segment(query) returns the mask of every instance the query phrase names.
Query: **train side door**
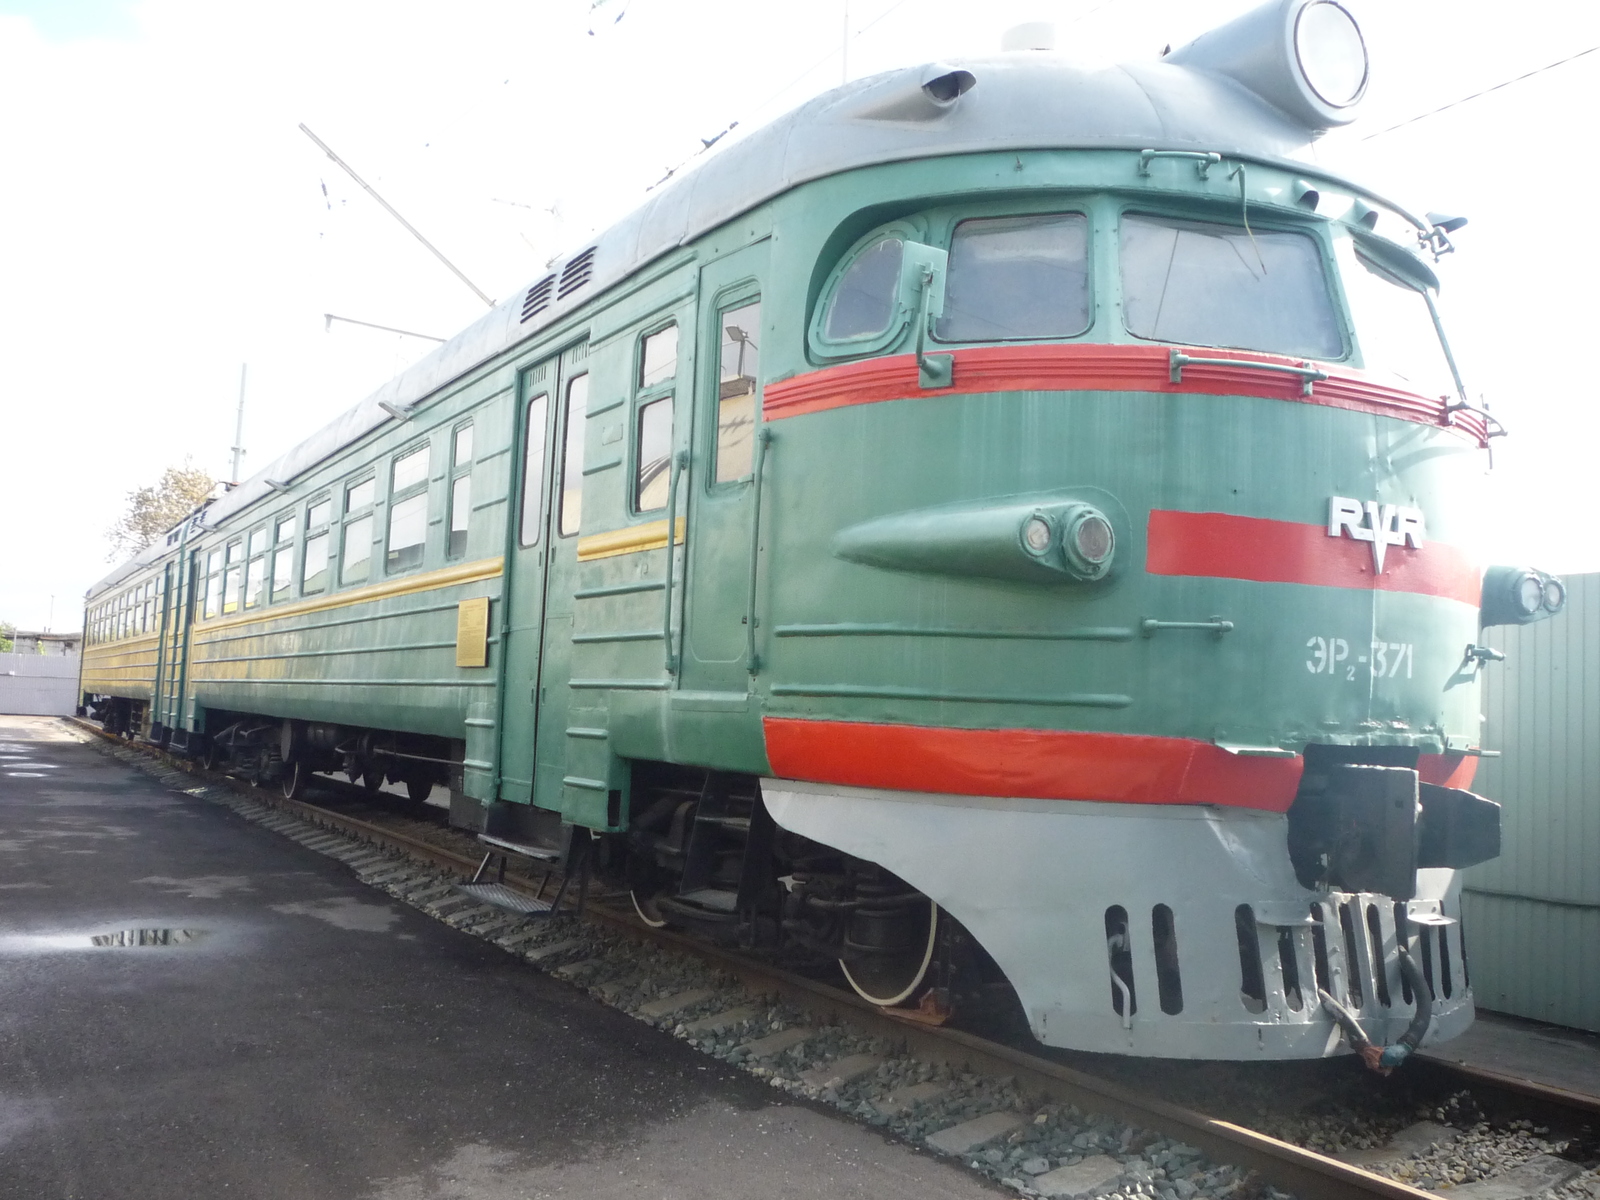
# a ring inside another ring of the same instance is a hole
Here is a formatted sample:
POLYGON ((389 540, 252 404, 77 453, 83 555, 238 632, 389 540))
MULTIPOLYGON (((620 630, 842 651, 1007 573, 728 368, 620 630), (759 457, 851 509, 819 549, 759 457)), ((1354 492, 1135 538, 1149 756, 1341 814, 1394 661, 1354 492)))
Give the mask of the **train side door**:
POLYGON ((766 239, 707 265, 701 270, 698 368, 695 391, 690 480, 679 688, 688 691, 747 694, 749 680, 749 593, 755 552, 756 435, 760 425, 760 347, 763 337, 760 284, 766 270, 770 244, 766 239))
POLYGON ((503 575, 503 617, 504 692, 500 706, 499 797, 526 803, 532 799, 537 733, 538 685, 544 635, 544 605, 549 527, 549 463, 552 438, 551 416, 560 392, 561 359, 556 357, 534 365, 519 376, 513 443, 516 459, 512 473, 511 503, 505 519, 513 523, 503 575))
POLYGON ((563 801, 569 709, 574 596, 577 573, 577 548, 581 529, 589 387, 587 344, 572 348, 561 357, 560 389, 551 393, 555 407, 552 442, 550 499, 547 505, 547 560, 543 644, 539 672, 536 749, 533 802, 543 808, 564 811, 563 801))

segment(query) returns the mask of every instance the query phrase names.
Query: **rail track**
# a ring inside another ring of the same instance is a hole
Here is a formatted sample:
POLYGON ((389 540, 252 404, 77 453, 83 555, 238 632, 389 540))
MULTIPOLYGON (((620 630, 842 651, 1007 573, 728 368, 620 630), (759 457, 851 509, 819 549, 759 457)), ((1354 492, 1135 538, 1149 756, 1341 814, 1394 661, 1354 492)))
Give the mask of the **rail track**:
MULTIPOLYGON (((604 894, 591 897, 582 915, 585 926, 634 944, 695 959, 751 997, 774 997, 813 1028, 838 1026, 854 1031, 855 1040, 898 1045, 908 1057, 952 1071, 1011 1082, 1007 1095, 1027 1096, 1030 1106, 1066 1106, 1150 1132, 1247 1172, 1244 1183, 1210 1193, 1243 1197, 1283 1190, 1307 1200, 1356 1196, 1418 1198, 1439 1194, 1154 1094, 1153 1087, 1179 1092, 1134 1062, 1092 1071, 958 1028, 923 1024, 875 1007, 842 988, 638 921, 630 906, 604 894)), ((373 796, 352 785, 318 776, 316 783, 334 804, 293 800, 105 732, 80 718, 76 726, 155 765, 183 772, 205 786, 181 789, 197 795, 219 786, 235 795, 245 814, 351 864, 364 878, 458 926, 502 940, 519 918, 503 912, 499 920, 439 904, 451 891, 450 877, 470 876, 479 865, 472 838, 376 809, 373 796), (361 815, 339 810, 354 805, 361 815)), ((1407 1066, 1408 1083, 1449 1104, 1470 1092, 1473 1106, 1535 1119, 1571 1132, 1575 1157, 1600 1153, 1589 1131, 1600 1126, 1600 1098, 1478 1068, 1421 1057, 1407 1066)), ((569 946, 568 963, 556 971, 578 982, 597 958, 582 958, 581 939, 556 935, 524 955, 549 968, 569 946)), ((671 1025, 677 1013, 727 1003, 692 989, 642 1004, 640 1015, 671 1025)), ((507 870, 503 882, 517 892, 548 895, 548 878, 507 870)), ((1161 1181, 1135 1178, 1127 1186, 1153 1196, 1193 1196, 1195 1189, 1161 1190, 1161 1181)), ((621 989, 615 980, 597 991, 612 1000, 621 989)), ((977 1144, 959 1154, 979 1167, 977 1144)), ((709 1019, 677 1024, 680 1035, 709 1019)), ((826 1071, 812 1070, 813 1079, 826 1080, 826 1071)), ((1525 1118, 1512 1127, 1535 1127, 1525 1118)))

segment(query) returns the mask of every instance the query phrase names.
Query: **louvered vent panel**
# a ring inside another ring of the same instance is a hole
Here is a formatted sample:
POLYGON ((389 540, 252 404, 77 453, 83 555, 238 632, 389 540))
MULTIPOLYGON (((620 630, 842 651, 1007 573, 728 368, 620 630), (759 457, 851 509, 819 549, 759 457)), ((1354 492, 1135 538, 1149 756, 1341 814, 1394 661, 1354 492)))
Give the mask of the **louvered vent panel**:
POLYGON ((593 272, 593 263, 595 248, 591 247, 575 257, 566 264, 562 271, 557 295, 557 299, 564 299, 573 292, 585 285, 589 280, 593 272))
POLYGON ((522 308, 521 321, 525 323, 551 304, 551 295, 557 277, 553 274, 540 280, 529 289, 522 308))

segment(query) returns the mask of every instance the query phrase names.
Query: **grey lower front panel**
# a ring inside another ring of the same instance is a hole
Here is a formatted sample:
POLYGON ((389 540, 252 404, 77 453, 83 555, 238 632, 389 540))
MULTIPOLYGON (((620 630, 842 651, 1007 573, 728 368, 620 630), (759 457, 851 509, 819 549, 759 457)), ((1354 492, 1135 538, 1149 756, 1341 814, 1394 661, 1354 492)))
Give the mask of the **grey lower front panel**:
MULTIPOLYGON (((769 779, 762 781, 765 802, 779 826, 884 866, 938 902, 979 940, 1008 976, 1041 1043, 1081 1050, 1176 1058, 1237 1059, 1323 1057, 1345 1050, 1339 1030, 1316 1001, 1319 973, 1380 1046, 1400 1036, 1415 1012, 1398 972, 1394 903, 1388 897, 1311 892, 1299 885, 1288 862, 1284 816, 1247 809, 972 797, 887 791, 769 779), (1126 929, 1131 1003, 1119 1002, 1107 944, 1108 910, 1120 910, 1126 929), (1163 962, 1158 972, 1156 943, 1164 927, 1163 962)), ((1428 1044, 1456 1036, 1471 1023, 1473 1009, 1460 952, 1459 887, 1451 870, 1419 871, 1419 894, 1408 910, 1431 924, 1413 926, 1428 943, 1427 964, 1436 995, 1428 1044)))

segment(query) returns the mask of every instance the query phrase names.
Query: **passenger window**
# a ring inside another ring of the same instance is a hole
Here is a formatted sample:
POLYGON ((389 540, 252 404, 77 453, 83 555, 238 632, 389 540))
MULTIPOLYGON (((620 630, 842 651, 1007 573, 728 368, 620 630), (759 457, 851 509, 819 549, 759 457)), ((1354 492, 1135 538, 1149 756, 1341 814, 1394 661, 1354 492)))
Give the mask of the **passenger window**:
POLYGON ((271 601, 280 602, 289 596, 292 584, 294 548, 291 540, 289 544, 282 545, 276 549, 273 556, 271 594, 271 601))
POLYGON ((740 480, 750 475, 753 468, 753 437, 756 424, 759 364, 760 301, 755 301, 721 314, 721 327, 715 480, 720 483, 740 480))
POLYGON ((301 589, 302 595, 308 595, 322 592, 327 587, 327 571, 329 552, 329 533, 325 530, 307 538, 305 545, 301 589))
POLYGON ((273 541, 275 548, 272 554, 270 578, 270 600, 277 603, 288 597, 292 586, 294 548, 297 520, 293 513, 278 519, 273 527, 273 541))
POLYGON ((676 376, 678 333, 677 325, 673 324, 643 339, 639 384, 640 388, 649 388, 657 384, 672 380, 676 376))
POLYGON ((266 554, 268 539, 268 527, 264 525, 250 532, 248 542, 249 559, 245 579, 244 607, 251 608, 259 606, 263 601, 263 595, 266 573, 266 554))
POLYGON ((227 564, 224 574, 224 585, 222 611, 224 615, 235 612, 239 609, 243 588, 243 565, 234 565, 242 558, 243 542, 233 542, 226 547, 225 556, 227 564))
POLYGON ((1120 239, 1125 323, 1134 336, 1162 342, 1241 349, 1322 359, 1338 359, 1345 351, 1316 240, 1305 234, 1129 214, 1123 216, 1120 239))
POLYGON ((956 225, 950 248, 944 315, 935 325, 935 337, 950 341, 983 341, 1075 336, 1086 331, 1090 323, 1087 218, 1077 213, 966 220, 956 225))
POLYGON ((215 550, 209 553, 207 561, 207 575, 205 585, 204 617, 209 618, 217 616, 220 611, 222 592, 222 552, 215 550))
POLYGON ((306 526, 309 532, 327 524, 331 517, 331 499, 324 498, 315 502, 308 508, 306 526))
POLYGON ((565 411, 565 436, 561 463, 559 520, 558 528, 560 536, 569 536, 578 532, 581 526, 581 509, 583 490, 584 451, 587 415, 588 374, 582 374, 568 381, 565 411))
POLYGON ((408 497, 391 503, 389 514, 389 527, 386 571, 393 572, 403 570, 419 565, 423 558, 427 511, 427 492, 423 491, 408 497))
POLYGON ((670 480, 669 468, 671 452, 673 396, 669 395, 647 403, 638 410, 636 431, 637 469, 634 500, 636 512, 643 513, 666 508, 670 480))
POLYGON ((427 503, 428 443, 410 450, 394 460, 392 467, 385 570, 390 573, 406 570, 421 564, 424 556, 427 521, 427 503))
POLYGON ((427 475, 428 465, 428 446, 424 444, 393 460, 391 493, 398 493, 424 481, 427 475))
POLYGON ((473 425, 467 424, 456 429, 453 436, 452 471, 448 533, 446 552, 448 558, 458 558, 464 555, 467 549, 471 512, 471 470, 473 458, 473 425))
POLYGON ((889 237, 880 241, 858 254, 840 278, 830 299, 823 327, 825 337, 831 341, 844 341, 867 338, 887 331, 893 318, 903 249, 900 238, 889 237))
POLYGON ((538 544, 541 534, 542 499, 545 463, 544 447, 547 421, 548 395, 542 392, 528 401, 526 410, 520 545, 528 547, 538 544))
POLYGON ((373 503, 375 498, 375 478, 370 478, 350 486, 347 490, 345 507, 344 512, 348 514, 367 507, 373 503))
POLYGON ((346 523, 344 527, 340 572, 340 583, 346 585, 366 581, 369 575, 372 550, 373 517, 369 514, 346 523))

